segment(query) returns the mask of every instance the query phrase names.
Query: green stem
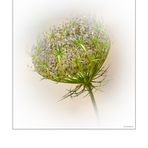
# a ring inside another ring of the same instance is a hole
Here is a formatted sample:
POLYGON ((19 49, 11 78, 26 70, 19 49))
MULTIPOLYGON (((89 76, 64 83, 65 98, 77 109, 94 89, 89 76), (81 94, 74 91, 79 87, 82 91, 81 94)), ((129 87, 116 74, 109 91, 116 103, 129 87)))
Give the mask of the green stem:
POLYGON ((98 111, 97 106, 93 93, 90 85, 87 86, 90 97, 92 102, 95 113, 98 119, 98 111))

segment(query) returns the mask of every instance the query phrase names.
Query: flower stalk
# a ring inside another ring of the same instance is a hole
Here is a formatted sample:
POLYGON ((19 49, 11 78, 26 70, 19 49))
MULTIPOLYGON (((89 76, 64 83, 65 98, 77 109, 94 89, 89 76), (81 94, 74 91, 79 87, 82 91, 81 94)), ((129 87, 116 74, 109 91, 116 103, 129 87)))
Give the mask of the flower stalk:
POLYGON ((93 90, 99 88, 97 87, 102 87, 104 81, 106 76, 107 69, 104 63, 106 61, 107 57, 110 47, 110 40, 108 35, 105 30, 103 25, 99 24, 95 21, 88 18, 82 18, 76 18, 69 20, 62 24, 56 27, 50 28, 50 30, 44 33, 32 49, 32 60, 34 67, 34 71, 41 75, 45 79, 51 80, 60 83, 64 83, 71 84, 75 85, 75 88, 69 90, 67 94, 63 98, 62 100, 68 97, 76 97, 86 92, 89 93, 93 106, 95 112, 98 118, 98 111, 96 102, 93 94, 93 90))
POLYGON ((92 91, 92 89, 90 85, 87 86, 88 90, 92 103, 94 110, 95 113, 98 120, 98 110, 97 105, 95 100, 94 95, 92 91))

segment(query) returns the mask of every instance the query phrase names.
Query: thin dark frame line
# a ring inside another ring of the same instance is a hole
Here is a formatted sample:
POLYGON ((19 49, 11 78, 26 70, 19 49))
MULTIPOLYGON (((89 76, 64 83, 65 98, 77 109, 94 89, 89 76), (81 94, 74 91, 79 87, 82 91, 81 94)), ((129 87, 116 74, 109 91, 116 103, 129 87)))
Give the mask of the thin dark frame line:
POLYGON ((136 85, 137 85, 136 80, 136 48, 137 50, 136 43, 136 39, 137 41, 136 34, 137 36, 136 31, 136 26, 137 28, 136 23, 137 19, 136 18, 136 14, 137 16, 136 11, 137 1, 135 0, 135 27, 134 25, 135 29, 135 131, 136 129, 136 119, 137 121, 136 116, 136 88, 137 90, 136 85))
POLYGON ((13 130, 137 130, 134 128, 13 128, 13 130))
POLYGON ((14 49, 13 51, 14 47, 14 42, 13 38, 14 34, 14 15, 13 11, 14 5, 14 1, 12 0, 12 129, 14 129, 14 88, 13 90, 14 82, 14 61, 13 63, 14 59, 13 61, 14 53, 14 49))
POLYGON ((14 37, 14 0, 12 0, 12 130, 136 130, 136 119, 137 121, 136 116, 136 98, 137 100, 136 95, 136 4, 137 6, 136 0, 134 0, 135 2, 135 6, 134 10, 135 16, 134 14, 135 23, 134 28, 135 26, 135 33, 134 31, 135 35, 135 75, 134 73, 135 79, 135 125, 134 127, 124 128, 124 125, 123 128, 14 128, 14 87, 13 89, 14 83, 14 39, 13 41, 14 37))

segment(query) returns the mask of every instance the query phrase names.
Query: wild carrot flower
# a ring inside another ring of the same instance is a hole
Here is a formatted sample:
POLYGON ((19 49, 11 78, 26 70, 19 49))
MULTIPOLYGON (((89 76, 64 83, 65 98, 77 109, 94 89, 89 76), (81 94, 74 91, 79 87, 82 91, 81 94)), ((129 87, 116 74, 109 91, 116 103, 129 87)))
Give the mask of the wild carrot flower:
POLYGON ((94 20, 81 17, 83 18, 77 18, 71 19, 56 27, 51 28, 49 32, 45 32, 40 39, 32 49, 32 59, 34 66, 34 70, 43 77, 43 78, 62 83, 67 83, 74 84, 77 86, 68 92, 64 97, 74 97, 79 95, 87 91, 90 95, 94 108, 97 114, 97 107, 92 90, 93 91, 96 87, 101 85, 105 78, 105 74, 107 70, 104 65, 106 59, 110 48, 110 41, 108 36, 103 26, 99 24, 94 20))

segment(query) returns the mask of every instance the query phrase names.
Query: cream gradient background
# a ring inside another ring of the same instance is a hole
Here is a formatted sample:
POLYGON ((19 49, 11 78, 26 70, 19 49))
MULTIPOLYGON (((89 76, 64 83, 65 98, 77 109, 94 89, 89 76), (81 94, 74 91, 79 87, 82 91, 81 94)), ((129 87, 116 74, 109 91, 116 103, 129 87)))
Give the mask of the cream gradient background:
POLYGON ((135 94, 134 90, 135 86, 135 44, 134 37, 135 39, 134 16, 134 0, 79 0, 70 0, 72 1, 64 0, 21 0, 14 0, 14 50, 13 48, 14 56, 14 91, 13 104, 14 102, 13 110, 14 108, 13 116, 14 128, 98 128, 128 128, 134 128, 135 124, 135 94), (65 101, 57 102, 66 92, 66 90, 71 86, 64 84, 56 84, 52 81, 44 80, 41 81, 41 77, 36 73, 33 72, 29 66, 31 65, 31 60, 29 56, 29 51, 32 47, 40 33, 44 31, 53 23, 58 23, 67 16, 71 16, 78 13, 81 13, 87 15, 99 17, 100 20, 105 24, 110 36, 112 43, 108 60, 110 66, 110 70, 108 73, 108 78, 111 81, 103 88, 103 92, 96 92, 95 95, 99 110, 99 125, 97 122, 89 96, 84 99, 83 95, 73 99, 68 98, 65 101))

